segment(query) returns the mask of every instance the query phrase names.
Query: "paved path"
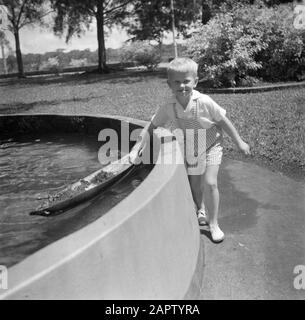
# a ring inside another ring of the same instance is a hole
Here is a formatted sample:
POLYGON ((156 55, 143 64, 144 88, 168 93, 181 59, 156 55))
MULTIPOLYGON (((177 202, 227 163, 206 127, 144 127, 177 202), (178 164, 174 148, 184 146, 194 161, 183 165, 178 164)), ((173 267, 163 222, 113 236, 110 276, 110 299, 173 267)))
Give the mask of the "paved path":
POLYGON ((219 187, 221 195, 220 214, 219 222, 226 235, 225 241, 220 244, 215 244, 210 241, 208 233, 203 226, 201 230, 201 237, 205 247, 205 265, 204 284, 202 290, 202 299, 305 299, 305 289, 296 290, 292 284, 296 275, 293 272, 295 265, 305 265, 305 182, 300 182, 256 165, 233 160, 225 160, 219 176, 219 187))

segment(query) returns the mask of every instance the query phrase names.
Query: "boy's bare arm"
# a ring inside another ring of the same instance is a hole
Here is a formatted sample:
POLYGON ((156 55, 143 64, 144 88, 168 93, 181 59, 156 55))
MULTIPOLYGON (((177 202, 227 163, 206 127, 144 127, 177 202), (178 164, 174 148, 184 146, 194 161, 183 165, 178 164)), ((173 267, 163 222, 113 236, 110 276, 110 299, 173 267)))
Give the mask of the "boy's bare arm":
POLYGON ((218 124, 232 139, 237 146, 244 154, 249 155, 250 153, 250 149, 249 145, 245 142, 243 141, 238 132, 230 120, 225 116, 224 116, 223 120, 219 121, 218 124))
POLYGON ((135 163, 137 162, 137 159, 141 150, 144 149, 147 142, 150 138, 153 133, 153 130, 157 128, 152 122, 151 120, 143 129, 140 134, 138 138, 136 143, 132 149, 129 156, 130 162, 135 163))
POLYGON ((140 134, 134 147, 135 148, 141 149, 146 143, 150 138, 153 133, 153 130, 157 128, 156 127, 151 120, 143 129, 140 134))

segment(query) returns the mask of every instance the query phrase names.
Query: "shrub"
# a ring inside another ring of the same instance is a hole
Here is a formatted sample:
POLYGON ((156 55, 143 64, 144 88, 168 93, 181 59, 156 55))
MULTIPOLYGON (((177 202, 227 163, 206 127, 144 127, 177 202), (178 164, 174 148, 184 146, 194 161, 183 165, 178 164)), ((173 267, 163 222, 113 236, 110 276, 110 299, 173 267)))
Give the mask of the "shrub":
POLYGON ((76 67, 80 67, 87 66, 88 64, 87 58, 80 59, 76 59, 72 58, 69 64, 69 66, 76 67))
POLYGON ((304 78, 305 72, 305 31, 294 29, 293 22, 294 17, 292 5, 283 5, 267 7, 260 3, 252 5, 234 5, 231 9, 226 7, 221 10, 205 25, 197 25, 195 32, 189 41, 187 54, 192 57, 199 63, 201 76, 211 82, 214 87, 242 85, 252 85, 257 77, 261 77, 266 80, 298 80, 304 78))
POLYGON ((259 4, 243 9, 239 8, 235 13, 237 18, 245 23, 249 24, 254 29, 261 34, 261 38, 264 46, 256 55, 255 60, 261 63, 262 67, 257 74, 267 80, 277 81, 294 80, 301 79, 304 72, 305 52, 305 34, 304 30, 297 30, 294 26, 294 20, 293 5, 281 5, 268 8, 259 4))
POLYGON ((121 56, 121 62, 123 63, 133 61, 140 65, 145 66, 148 70, 152 70, 156 68, 161 61, 161 56, 158 48, 152 45, 145 41, 137 41, 130 44, 123 46, 121 56))
POLYGON ((48 60, 43 62, 41 65, 40 69, 43 70, 47 70, 57 75, 61 72, 63 68, 59 60, 58 56, 54 56, 56 57, 52 57, 48 58, 48 60))
POLYGON ((255 32, 246 32, 246 26, 236 22, 232 13, 218 13, 208 24, 199 26, 189 43, 188 53, 193 59, 199 63, 199 70, 200 74, 203 78, 211 80, 214 87, 231 86, 240 85, 241 81, 249 75, 251 71, 254 72, 261 67, 261 63, 255 61, 255 56, 261 49, 263 45, 259 34, 255 32))

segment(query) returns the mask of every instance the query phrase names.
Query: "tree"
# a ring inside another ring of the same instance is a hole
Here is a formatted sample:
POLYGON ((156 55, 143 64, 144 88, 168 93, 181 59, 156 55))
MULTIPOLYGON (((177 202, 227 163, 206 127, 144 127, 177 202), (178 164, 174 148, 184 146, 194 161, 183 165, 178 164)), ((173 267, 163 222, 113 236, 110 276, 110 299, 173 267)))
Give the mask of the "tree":
POLYGON ((68 42, 74 34, 80 35, 85 29, 89 29, 91 23, 94 18, 96 20, 97 30, 98 52, 98 72, 107 72, 106 59, 105 34, 105 28, 106 26, 110 28, 115 24, 121 24, 119 23, 131 13, 130 9, 133 8, 132 3, 134 0, 57 0, 51 0, 51 4, 56 13, 54 29, 55 34, 61 35, 66 33, 66 42, 68 42))
POLYGON ((42 18, 48 13, 43 5, 43 0, 0 0, 0 4, 6 6, 8 13, 8 19, 10 23, 8 29, 14 34, 16 51, 16 56, 17 60, 19 77, 24 77, 23 63, 21 50, 20 43, 20 37, 19 35, 20 29, 27 25, 38 23, 42 23, 42 18))
POLYGON ((2 56, 3 66, 4 73, 6 74, 8 73, 7 68, 6 58, 5 53, 5 47, 8 47, 9 49, 9 43, 5 36, 4 32, 0 31, 0 44, 2 56))
MULTIPOLYGON (((135 0, 134 2, 136 6, 133 19, 126 20, 124 25, 128 27, 128 32, 133 38, 133 40, 155 40, 161 45, 165 31, 169 31, 172 29, 171 20, 171 0, 153 0, 149 1, 141 0, 135 0)), ((189 24, 195 21, 200 16, 201 0, 195 0, 191 1, 187 0, 174 0, 175 26, 179 34, 180 33, 185 34, 186 31, 189 24)))

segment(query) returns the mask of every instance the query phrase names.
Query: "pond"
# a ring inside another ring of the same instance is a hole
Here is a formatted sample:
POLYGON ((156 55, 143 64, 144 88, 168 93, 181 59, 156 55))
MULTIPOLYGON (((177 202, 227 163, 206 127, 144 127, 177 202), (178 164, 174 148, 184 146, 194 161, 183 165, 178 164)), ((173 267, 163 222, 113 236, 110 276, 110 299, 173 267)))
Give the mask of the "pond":
POLYGON ((150 171, 149 167, 138 169, 130 176, 90 201, 82 204, 58 216, 49 218, 38 216, 30 216, 29 212, 39 206, 49 193, 53 193, 101 168, 98 158, 98 151, 101 143, 96 141, 96 137, 77 133, 70 133, 60 134, 50 133, 46 136, 36 135, 27 135, 14 139, 10 139, 0 142, 0 264, 9 267, 19 262, 41 248, 83 227, 99 218, 127 196, 140 184, 150 171), (99 211, 90 211, 90 205, 95 201, 101 202, 99 211))

